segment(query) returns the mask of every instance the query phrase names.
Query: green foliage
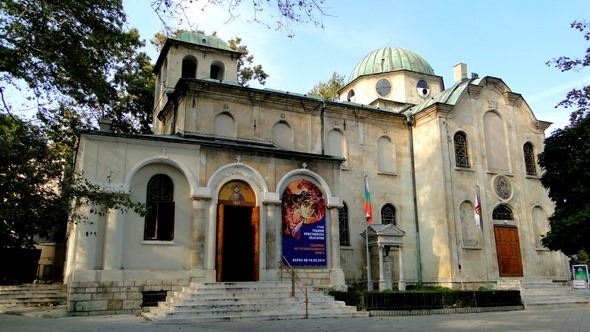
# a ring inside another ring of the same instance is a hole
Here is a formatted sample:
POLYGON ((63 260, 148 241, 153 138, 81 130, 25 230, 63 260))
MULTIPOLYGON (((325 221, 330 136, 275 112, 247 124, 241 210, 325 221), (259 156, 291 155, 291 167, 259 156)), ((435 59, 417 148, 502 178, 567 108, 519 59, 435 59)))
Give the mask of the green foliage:
POLYGON ((570 264, 575 265, 583 264, 588 265, 590 265, 590 256, 587 251, 582 250, 575 254, 571 255, 571 260, 570 264))
MULTIPOLYGON (((149 56, 137 51, 143 44, 136 29, 127 30, 125 26, 126 17, 120 0, 51 1, 47 0, 7 0, 0 3, 0 89, 8 86, 29 91, 29 102, 36 102, 40 113, 53 112, 56 104, 68 105, 80 113, 86 113, 91 124, 95 124, 97 119, 103 116, 112 117, 114 130, 131 133, 150 133, 153 97, 153 80, 149 56)), ((20 100, 7 100, 6 111, 16 104, 20 100)))
POLYGON ((342 291, 330 290, 329 295, 334 297, 335 300, 344 302, 350 306, 355 306, 359 310, 364 308, 363 300, 364 294, 362 291, 354 290, 346 291, 342 291))
POLYGON ((259 84, 264 85, 269 75, 264 71, 261 65, 254 65, 254 56, 249 53, 247 46, 242 44, 242 40, 240 37, 236 37, 229 40, 228 45, 231 49, 241 52, 242 56, 238 60, 238 75, 237 79, 239 84, 246 86, 248 86, 248 81, 255 80, 259 82, 259 84))
MULTIPOLYGON (((35 244, 34 237, 39 236, 46 239, 61 240, 54 238, 63 232, 68 219, 73 222, 84 222, 84 217, 77 212, 88 207, 93 213, 101 215, 109 209, 119 209, 145 215, 146 211, 145 205, 134 201, 129 193, 109 191, 96 184, 91 183, 79 175, 74 173, 69 157, 73 151, 67 147, 67 143, 57 142, 53 145, 49 144, 50 138, 40 127, 10 115, 0 114, 0 151, 3 157, 0 162, 0 248, 16 248, 31 247, 35 244)), ((74 123, 76 118, 64 110, 63 117, 74 123)), ((63 137, 66 142, 73 137, 63 137)))
MULTIPOLYGON (((565 99, 559 103, 556 107, 573 108, 577 109, 571 113, 570 118, 571 125, 575 123, 579 120, 590 115, 590 109, 587 108, 590 104, 590 85, 585 85, 579 88, 575 88, 568 92, 565 99)), ((572 70, 579 71, 584 68, 590 66, 590 48, 587 48, 581 58, 571 58, 568 56, 562 56, 546 63, 552 65, 558 68, 563 72, 572 70)), ((571 27, 579 32, 583 33, 583 37, 586 41, 590 41, 590 23, 583 21, 575 21, 571 23, 571 27)))
POLYGON ((544 150, 539 156, 539 164, 544 170, 541 180, 542 185, 548 190, 549 197, 555 204, 555 211, 550 217, 550 230, 542 239, 543 245, 552 250, 559 250, 568 255, 575 254, 581 250, 589 251, 590 240, 590 200, 590 172, 588 168, 590 164, 590 118, 586 117, 580 119, 575 123, 562 129, 556 130, 545 142, 544 150))
MULTIPOLYGON (((259 84, 264 85, 266 84, 266 79, 270 76, 263 70, 262 65, 254 65, 254 55, 250 54, 247 46, 242 43, 242 38, 238 37, 234 37, 228 41, 228 46, 234 50, 242 53, 242 55, 237 61, 237 82, 246 87, 250 81, 256 80, 259 84)), ((158 51, 162 49, 166 41, 167 35, 162 32, 157 32, 151 42, 158 51)), ((176 37, 188 30, 180 29, 174 32, 171 36, 176 37)), ((196 30, 195 33, 204 34, 206 33, 201 30, 196 30)), ((217 32, 214 32, 210 35, 217 36, 217 32)))
POLYGON ((521 306, 522 304, 519 291, 500 290, 468 291, 455 290, 442 287, 419 287, 415 290, 403 291, 392 290, 388 291, 350 291, 346 292, 338 291, 330 291, 329 294, 337 300, 343 301, 348 305, 355 305, 357 309, 376 310, 408 310, 453 308, 478 307, 503 306, 521 306))
POLYGON ((315 85, 312 90, 308 92, 308 95, 321 97, 328 100, 333 100, 338 98, 338 92, 345 84, 345 76, 341 75, 336 72, 334 72, 329 80, 325 82, 320 82, 315 85))

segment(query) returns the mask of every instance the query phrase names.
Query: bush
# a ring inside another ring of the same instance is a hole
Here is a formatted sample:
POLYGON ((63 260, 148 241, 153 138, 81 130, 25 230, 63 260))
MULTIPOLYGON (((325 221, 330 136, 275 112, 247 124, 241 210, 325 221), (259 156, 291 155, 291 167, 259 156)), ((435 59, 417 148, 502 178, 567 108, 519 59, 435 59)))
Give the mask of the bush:
POLYGON ((347 292, 335 291, 330 292, 330 295, 334 296, 336 300, 344 301, 348 305, 355 305, 357 309, 376 310, 406 310, 429 309, 505 306, 517 306, 522 305, 519 291, 502 290, 464 291, 454 290, 442 287, 420 287, 422 288, 409 291, 351 291, 347 292), (437 291, 430 290, 433 288, 437 291))

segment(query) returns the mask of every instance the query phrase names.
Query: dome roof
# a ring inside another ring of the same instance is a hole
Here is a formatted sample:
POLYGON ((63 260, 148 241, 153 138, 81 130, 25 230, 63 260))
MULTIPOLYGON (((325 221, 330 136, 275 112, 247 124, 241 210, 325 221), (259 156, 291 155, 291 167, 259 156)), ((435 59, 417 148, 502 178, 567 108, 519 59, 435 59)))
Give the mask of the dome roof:
POLYGON ((348 84, 360 76, 388 72, 402 70, 407 70, 432 75, 434 75, 434 71, 428 62, 419 55, 412 51, 406 49, 395 47, 387 47, 374 51, 369 54, 356 65, 349 77, 348 84))
POLYGON ((181 32, 183 33, 172 39, 174 39, 188 43, 210 47, 225 50, 236 52, 236 51, 231 49, 226 42, 219 38, 215 36, 211 35, 207 35, 194 32, 181 32))

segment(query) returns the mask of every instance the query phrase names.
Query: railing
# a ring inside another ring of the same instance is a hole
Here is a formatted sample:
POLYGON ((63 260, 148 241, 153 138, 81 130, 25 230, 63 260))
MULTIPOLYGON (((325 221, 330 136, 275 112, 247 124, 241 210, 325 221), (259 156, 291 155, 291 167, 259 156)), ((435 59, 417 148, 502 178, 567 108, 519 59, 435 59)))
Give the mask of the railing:
POLYGON ((280 263, 279 261, 280 273, 280 280, 283 281, 283 269, 286 268, 290 274, 291 280, 291 297, 295 297, 295 290, 296 286, 301 292, 304 296, 305 302, 305 319, 309 318, 308 317, 308 305, 309 301, 308 300, 307 287, 302 287, 302 282, 292 266, 283 255, 280 263))

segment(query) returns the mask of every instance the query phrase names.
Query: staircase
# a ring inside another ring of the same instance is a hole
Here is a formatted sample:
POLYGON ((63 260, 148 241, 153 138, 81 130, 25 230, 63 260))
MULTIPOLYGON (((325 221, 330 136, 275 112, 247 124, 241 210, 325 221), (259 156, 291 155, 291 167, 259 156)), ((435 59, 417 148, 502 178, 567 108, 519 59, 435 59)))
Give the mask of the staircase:
POLYGON ((50 285, 38 284, 23 284, 25 285, 5 286, 0 286, 0 312, 5 311, 9 309, 21 307, 49 307, 66 304, 67 293, 66 286, 62 284, 54 284, 50 285))
POLYGON ((586 296, 581 292, 559 283, 555 283, 550 280, 536 280, 532 281, 518 280, 511 280, 503 284, 498 283, 499 288, 512 289, 519 289, 521 293, 521 298, 525 309, 556 307, 590 306, 590 297, 586 296))
MULTIPOLYGON (((287 282, 228 282, 224 283, 192 283, 187 287, 183 287, 182 291, 173 293, 165 302, 161 302, 143 315, 157 324, 168 324, 246 320, 266 320, 301 319, 306 317, 306 306, 304 294, 296 292, 295 297, 291 297, 291 284, 287 282)), ((369 312, 357 312, 355 307, 346 306, 344 302, 336 301, 330 296, 325 295, 323 291, 308 287, 308 318, 347 317, 367 317, 369 312)))

